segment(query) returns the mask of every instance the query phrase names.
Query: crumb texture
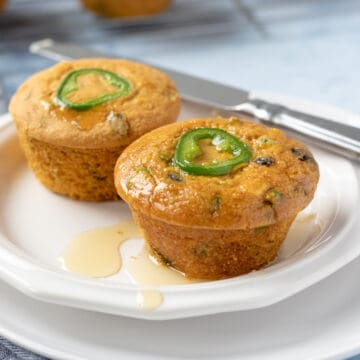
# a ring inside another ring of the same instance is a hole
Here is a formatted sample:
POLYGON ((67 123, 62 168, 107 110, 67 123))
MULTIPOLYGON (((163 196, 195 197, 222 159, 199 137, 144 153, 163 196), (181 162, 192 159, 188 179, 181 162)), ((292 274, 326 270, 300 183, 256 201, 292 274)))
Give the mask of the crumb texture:
POLYGON ((166 264, 184 273, 190 278, 207 279, 211 280, 232 277, 257 270, 274 260, 282 243, 286 236, 293 219, 290 218, 262 229, 240 230, 229 230, 197 229, 169 224, 149 217, 139 212, 135 212, 134 217, 139 225, 143 230, 147 242, 157 258, 166 264))
POLYGON ((35 139, 31 139, 25 136, 20 136, 20 143, 27 158, 29 166, 39 181, 51 191, 77 199, 92 201, 114 200, 119 199, 114 185, 113 178, 113 169, 119 155, 123 149, 121 147, 112 149, 72 149, 59 146, 51 145, 35 139))

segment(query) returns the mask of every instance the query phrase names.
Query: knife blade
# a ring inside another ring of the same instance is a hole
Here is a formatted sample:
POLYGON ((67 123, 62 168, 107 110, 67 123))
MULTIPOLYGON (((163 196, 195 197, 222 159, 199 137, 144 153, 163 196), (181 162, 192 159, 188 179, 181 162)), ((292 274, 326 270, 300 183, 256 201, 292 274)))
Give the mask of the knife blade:
MULTIPOLYGON (((202 79, 156 65, 150 64, 161 71, 168 74, 176 84, 177 88, 183 99, 206 105, 232 107, 247 100, 249 96, 248 92, 229 86, 225 86, 220 83, 202 79), (198 96, 205 92, 207 97, 198 96)), ((107 56, 89 49, 82 48, 75 45, 56 42, 50 39, 45 39, 30 44, 30 52, 33 53, 43 55, 56 61, 76 59, 87 57, 107 57, 107 56)))
MULTIPOLYGON (((186 100, 223 110, 247 115, 265 123, 275 125, 284 129, 290 130, 311 139, 313 143, 331 151, 338 153, 351 159, 360 160, 360 128, 320 117, 293 110, 282 105, 255 98, 247 91, 190 75, 156 65, 148 64, 166 73, 173 79, 182 98, 186 100)), ((56 60, 68 60, 89 57, 108 57, 98 52, 80 47, 76 45, 58 42, 48 39, 33 42, 30 46, 30 52, 56 60)))

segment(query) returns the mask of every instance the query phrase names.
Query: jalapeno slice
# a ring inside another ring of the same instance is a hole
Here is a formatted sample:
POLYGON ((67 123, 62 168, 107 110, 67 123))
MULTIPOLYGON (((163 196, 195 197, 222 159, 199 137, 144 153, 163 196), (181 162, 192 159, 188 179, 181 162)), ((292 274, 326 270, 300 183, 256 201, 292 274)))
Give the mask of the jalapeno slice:
POLYGON ((56 93, 56 98, 59 103, 64 106, 74 110, 81 111, 86 110, 104 103, 111 100, 128 95, 131 91, 132 88, 130 82, 124 78, 110 71, 96 68, 85 68, 81 69, 75 70, 67 74, 61 83, 56 93), (117 90, 90 99, 82 102, 74 102, 69 99, 69 95, 74 92, 79 90, 78 88, 77 79, 82 75, 94 74, 103 77, 107 84, 114 86, 117 90))
POLYGON ((215 176, 219 176, 227 174, 236 166, 242 163, 249 162, 252 156, 252 152, 247 145, 236 137, 221 129, 217 128, 198 128, 189 131, 182 135, 177 144, 175 152, 174 163, 184 171, 194 175, 215 176), (215 160, 208 164, 203 164, 195 163, 194 159, 201 155, 202 151, 199 144, 199 141, 205 139, 211 139, 212 144, 218 152, 226 152, 234 155, 231 158, 219 161, 215 160))

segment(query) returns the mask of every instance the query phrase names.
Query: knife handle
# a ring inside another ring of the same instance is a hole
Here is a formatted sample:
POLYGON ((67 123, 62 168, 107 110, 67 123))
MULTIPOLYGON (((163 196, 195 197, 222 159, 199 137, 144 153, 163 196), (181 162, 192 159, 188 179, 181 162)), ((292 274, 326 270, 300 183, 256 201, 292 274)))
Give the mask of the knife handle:
POLYGON ((307 135, 316 140, 316 144, 325 147, 330 150, 340 153, 352 159, 360 160, 360 128, 319 117, 313 115, 305 114, 299 111, 292 110, 279 104, 273 103, 258 99, 252 99, 247 102, 236 106, 236 111, 248 114, 256 118, 265 123, 271 123, 282 127, 282 128, 294 131, 298 133, 307 135))

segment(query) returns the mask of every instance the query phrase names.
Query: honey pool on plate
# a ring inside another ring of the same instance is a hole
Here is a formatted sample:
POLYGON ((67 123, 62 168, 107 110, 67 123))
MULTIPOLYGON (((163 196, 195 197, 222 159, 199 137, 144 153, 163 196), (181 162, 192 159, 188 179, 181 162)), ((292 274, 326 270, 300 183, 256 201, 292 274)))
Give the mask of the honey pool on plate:
MULTIPOLYGON (((110 277, 119 272, 123 267, 131 282, 140 285, 136 300, 137 304, 145 311, 155 310, 163 301, 163 295, 157 287, 167 285, 181 285, 202 282, 202 280, 191 279, 187 278, 181 273, 164 265, 151 255, 145 245, 138 253, 123 264, 121 246, 125 242, 132 239, 141 237, 141 233, 132 220, 128 220, 115 225, 98 228, 83 232, 73 237, 60 257, 63 268, 68 271, 79 275, 96 278, 110 277)), ((301 213, 293 223, 283 247, 287 247, 288 252, 296 253, 298 246, 312 239, 320 233, 321 224, 315 213, 301 213)))
MULTIPOLYGON (((70 272, 88 277, 99 278, 109 277, 119 272, 123 266, 121 252, 121 245, 126 241, 135 238, 141 237, 140 231, 133 221, 129 220, 116 225, 98 228, 81 233, 73 237, 60 258, 64 269, 70 272)), ((166 267, 150 255, 145 245, 138 255, 132 257, 124 266, 127 273, 132 282, 141 286, 149 286, 172 285, 187 284, 197 282, 196 280, 187 279, 184 275, 173 269, 166 267)), ((141 308, 146 311, 153 310, 162 304, 163 298, 162 294, 159 290, 143 288, 139 290, 136 301, 141 308)))
POLYGON ((107 277, 119 272, 122 266, 121 256, 119 250, 122 243, 126 240, 140 236, 138 229, 132 221, 127 221, 120 224, 112 226, 99 228, 84 232, 77 235, 71 240, 66 249, 60 258, 65 269, 71 272, 81 275, 98 278, 107 277))

